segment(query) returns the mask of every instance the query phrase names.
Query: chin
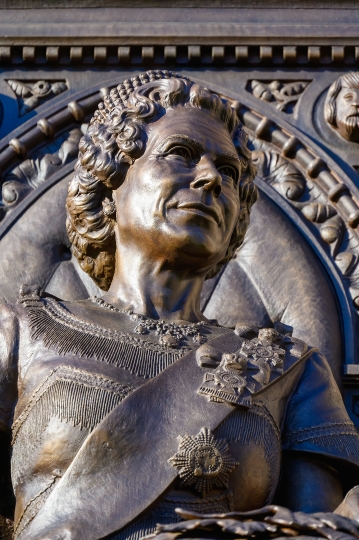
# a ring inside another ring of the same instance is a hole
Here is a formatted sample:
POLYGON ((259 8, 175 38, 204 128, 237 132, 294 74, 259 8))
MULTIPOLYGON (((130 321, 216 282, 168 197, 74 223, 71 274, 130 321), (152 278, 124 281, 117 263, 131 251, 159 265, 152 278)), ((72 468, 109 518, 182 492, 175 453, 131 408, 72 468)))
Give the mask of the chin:
POLYGON ((222 246, 228 243, 228 239, 223 239, 217 227, 216 230, 210 229, 201 229, 197 227, 190 227, 171 227, 170 231, 168 231, 173 240, 173 244, 176 245, 185 251, 201 254, 207 254, 210 256, 215 256, 219 251, 223 251, 222 246))
POLYGON ((206 269, 206 270, 215 265, 223 259, 226 253, 226 249, 218 250, 218 245, 224 246, 222 244, 216 244, 207 240, 207 242, 200 242, 199 239, 195 239, 192 237, 187 242, 182 245, 182 249, 178 250, 179 256, 179 262, 186 261, 185 264, 189 265, 193 264, 194 267, 206 269))
POLYGON ((355 122, 349 120, 353 120, 352 118, 348 118, 345 122, 339 123, 338 124, 338 129, 343 138, 349 141, 359 141, 359 118, 355 118, 355 122))

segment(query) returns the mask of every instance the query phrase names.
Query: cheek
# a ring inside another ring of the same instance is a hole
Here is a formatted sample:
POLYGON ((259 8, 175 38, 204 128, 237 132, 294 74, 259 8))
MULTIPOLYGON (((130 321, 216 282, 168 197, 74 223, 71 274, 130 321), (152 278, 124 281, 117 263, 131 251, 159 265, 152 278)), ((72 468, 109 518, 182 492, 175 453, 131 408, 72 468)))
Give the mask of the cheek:
POLYGON ((230 228, 234 228, 234 226, 238 218, 240 209, 240 203, 239 196, 235 193, 231 191, 228 194, 225 199, 225 208, 226 226, 230 228))
POLYGON ((345 119, 347 115, 348 115, 351 108, 351 103, 343 102, 345 101, 341 100, 339 101, 341 102, 337 103, 337 117, 340 119, 345 119))
POLYGON ((117 208, 121 209, 117 220, 120 226, 125 226, 126 221, 137 222, 138 225, 146 223, 149 225, 158 217, 163 215, 166 202, 175 194, 179 186, 174 180, 173 168, 163 160, 155 159, 153 160, 149 159, 144 163, 136 162, 129 171, 123 184, 116 192, 116 198, 117 208))

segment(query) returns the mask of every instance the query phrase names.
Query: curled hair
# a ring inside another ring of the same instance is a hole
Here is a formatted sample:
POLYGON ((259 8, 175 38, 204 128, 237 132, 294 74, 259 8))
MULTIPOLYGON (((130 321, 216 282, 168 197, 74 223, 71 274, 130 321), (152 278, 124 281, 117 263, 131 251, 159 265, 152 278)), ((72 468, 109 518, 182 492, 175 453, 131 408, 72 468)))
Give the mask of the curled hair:
POLYGON ((350 72, 346 74, 341 76, 337 80, 333 82, 328 91, 325 102, 324 109, 324 117, 327 122, 335 127, 337 126, 336 118, 337 114, 336 105, 336 100, 338 95, 343 88, 359 88, 359 72, 350 72))
POLYGON ((99 287, 106 291, 110 286, 115 268, 115 254, 116 248, 114 231, 115 217, 106 210, 112 199, 112 192, 121 186, 131 165, 144 153, 147 139, 146 125, 162 117, 167 110, 178 106, 199 108, 207 110, 226 125, 241 160, 241 175, 239 183, 239 194, 241 205, 238 219, 224 258, 207 273, 206 279, 214 276, 231 259, 242 242, 249 223, 250 210, 257 197, 257 190, 253 182, 255 170, 247 144, 248 138, 242 127, 235 111, 227 100, 181 76, 165 71, 149 71, 124 82, 111 92, 99 106, 92 119, 88 131, 79 143, 79 155, 75 168, 75 174, 70 184, 66 203, 67 213, 66 226, 73 249, 82 269, 89 274, 99 287))

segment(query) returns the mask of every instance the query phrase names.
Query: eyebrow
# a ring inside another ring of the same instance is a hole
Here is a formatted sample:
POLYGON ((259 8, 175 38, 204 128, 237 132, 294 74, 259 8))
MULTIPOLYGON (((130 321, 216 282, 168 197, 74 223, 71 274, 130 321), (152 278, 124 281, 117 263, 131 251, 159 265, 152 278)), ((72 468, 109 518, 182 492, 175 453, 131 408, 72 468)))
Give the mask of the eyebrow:
MULTIPOLYGON (((156 147, 155 151, 158 152, 162 151, 163 149, 169 142, 174 141, 182 142, 184 141, 193 146, 200 152, 205 152, 204 148, 201 142, 186 135, 175 134, 169 136, 164 140, 156 147)), ((240 162, 240 160, 238 156, 229 152, 218 152, 218 157, 224 157, 229 158, 235 161, 240 162)))

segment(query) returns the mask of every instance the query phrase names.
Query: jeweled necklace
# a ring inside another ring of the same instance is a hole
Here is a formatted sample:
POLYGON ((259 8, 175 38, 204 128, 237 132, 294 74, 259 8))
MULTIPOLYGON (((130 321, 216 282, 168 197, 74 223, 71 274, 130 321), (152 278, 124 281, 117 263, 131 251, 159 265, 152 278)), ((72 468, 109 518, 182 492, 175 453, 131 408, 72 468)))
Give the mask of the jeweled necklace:
POLYGON ((191 338, 194 344, 199 345, 205 342, 207 339, 201 332, 201 328, 206 325, 211 326, 213 324, 202 321, 195 323, 177 324, 163 320, 157 320, 149 318, 143 315, 134 313, 131 309, 120 309, 102 299, 92 295, 91 299, 99 305, 114 312, 128 315, 133 322, 138 322, 133 331, 138 334, 146 334, 152 332, 159 337, 159 343, 170 348, 177 348, 181 345, 181 341, 191 338))

